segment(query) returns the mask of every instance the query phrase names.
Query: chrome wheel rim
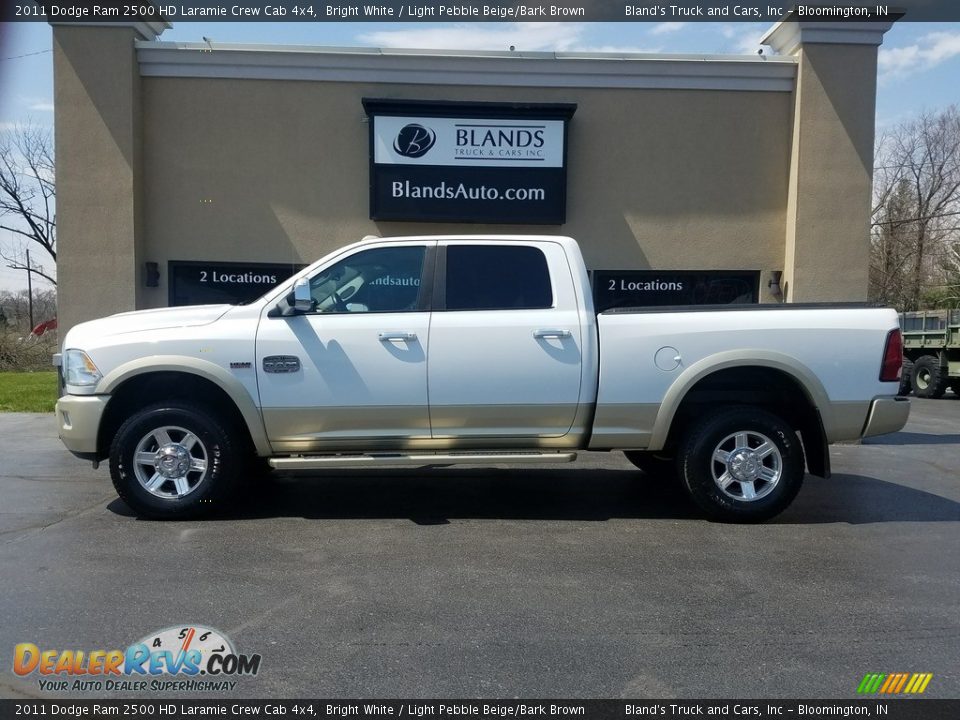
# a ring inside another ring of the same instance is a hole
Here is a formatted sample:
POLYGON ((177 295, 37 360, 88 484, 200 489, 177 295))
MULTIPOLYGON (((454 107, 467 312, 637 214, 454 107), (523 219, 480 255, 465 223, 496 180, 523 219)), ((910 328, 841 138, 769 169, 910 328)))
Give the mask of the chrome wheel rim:
POLYGON ((783 471, 783 461, 779 448, 770 438, 756 431, 741 431, 728 435, 715 446, 711 461, 712 477, 718 488, 727 496, 738 501, 751 502, 759 500, 772 492, 781 479, 783 471))
POLYGON ((138 443, 134 453, 133 463, 135 477, 145 490, 156 497, 168 500, 183 498, 196 490, 207 477, 208 454, 204 444, 195 434, 184 428, 176 426, 164 426, 150 431, 138 443))

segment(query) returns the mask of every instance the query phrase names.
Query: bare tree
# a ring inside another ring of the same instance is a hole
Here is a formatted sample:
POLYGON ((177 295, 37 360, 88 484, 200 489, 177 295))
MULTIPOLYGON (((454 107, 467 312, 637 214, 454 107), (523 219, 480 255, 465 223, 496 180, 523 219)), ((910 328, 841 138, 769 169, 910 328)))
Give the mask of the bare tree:
MULTIPOLYGON (((17 291, 0 291, 0 333, 5 328, 12 328, 22 334, 29 333, 32 329, 29 319, 29 310, 30 300, 27 295, 26 289, 17 291)), ((34 293, 32 300, 33 307, 34 325, 39 321, 47 321, 57 317, 57 298, 55 289, 49 288, 34 293)))
POLYGON ((883 197, 874 208, 874 221, 870 261, 870 295, 872 299, 901 308, 907 304, 906 291, 910 284, 905 281, 905 270, 913 257, 914 237, 913 219, 917 214, 908 179, 902 177, 894 181, 883 185, 881 190, 883 197))
POLYGON ((29 270, 56 285, 55 276, 44 269, 42 259, 47 257, 56 263, 55 171, 50 130, 27 124, 5 132, 0 137, 0 228, 14 234, 19 241, 16 247, 0 251, 0 256, 11 269, 29 270), (26 254, 27 249, 40 249, 40 262, 34 263, 33 257, 28 268, 26 254))
POLYGON ((954 105, 939 112, 923 114, 916 119, 899 125, 879 139, 874 178, 874 198, 870 277, 871 298, 908 310, 921 308, 928 294, 934 296, 944 285, 952 243, 960 237, 960 110, 954 105))

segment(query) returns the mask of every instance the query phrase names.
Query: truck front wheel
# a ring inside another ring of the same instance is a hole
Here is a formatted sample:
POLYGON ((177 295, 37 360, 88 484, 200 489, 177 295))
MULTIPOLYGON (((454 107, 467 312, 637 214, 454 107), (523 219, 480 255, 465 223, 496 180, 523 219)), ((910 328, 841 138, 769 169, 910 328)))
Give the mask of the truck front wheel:
POLYGON ((686 433, 678 455, 678 468, 683 486, 695 503, 712 519, 728 522, 757 522, 766 520, 780 513, 793 501, 800 489, 805 474, 801 447, 795 431, 779 417, 760 408, 749 406, 737 406, 709 414, 691 426, 686 433))
POLYGON ((176 519, 195 516, 222 507, 229 496, 239 474, 241 460, 232 437, 216 418, 203 408, 180 402, 157 403, 139 410, 121 425, 112 443, 110 453, 110 472, 116 492, 139 516, 157 519, 176 519))

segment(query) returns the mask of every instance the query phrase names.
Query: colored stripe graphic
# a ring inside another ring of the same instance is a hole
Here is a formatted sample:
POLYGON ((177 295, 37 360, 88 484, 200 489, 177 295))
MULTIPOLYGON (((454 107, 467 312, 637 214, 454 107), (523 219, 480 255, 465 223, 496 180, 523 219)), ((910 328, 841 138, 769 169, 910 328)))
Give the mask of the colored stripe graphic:
POLYGON ((908 680, 909 674, 903 672, 900 676, 895 688, 890 692, 896 693, 900 693, 903 687, 908 680))
POLYGON ((932 673, 866 673, 855 691, 859 694, 923 694, 933 677, 932 673))
POLYGON ((912 693, 915 687, 919 685, 918 679, 920 678, 919 674, 913 674, 905 689, 904 693, 912 693))

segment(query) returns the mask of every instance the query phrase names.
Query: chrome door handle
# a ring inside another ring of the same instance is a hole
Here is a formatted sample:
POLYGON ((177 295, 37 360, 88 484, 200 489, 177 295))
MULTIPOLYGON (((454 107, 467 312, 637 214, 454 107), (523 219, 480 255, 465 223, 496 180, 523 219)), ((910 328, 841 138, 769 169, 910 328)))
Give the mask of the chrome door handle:
POLYGON ((379 335, 380 342, 404 341, 408 342, 417 340, 417 333, 405 332, 381 332, 379 335))
POLYGON ((570 330, 548 329, 541 329, 535 331, 533 334, 534 338, 539 339, 544 339, 551 338, 558 339, 569 338, 571 334, 570 330))

